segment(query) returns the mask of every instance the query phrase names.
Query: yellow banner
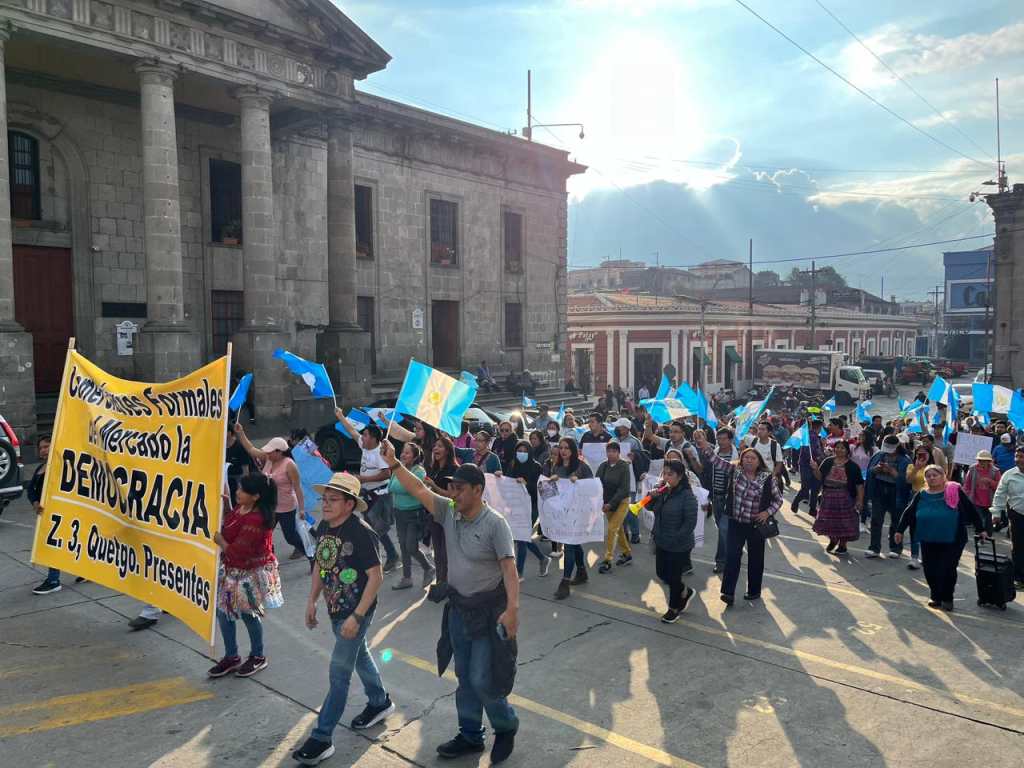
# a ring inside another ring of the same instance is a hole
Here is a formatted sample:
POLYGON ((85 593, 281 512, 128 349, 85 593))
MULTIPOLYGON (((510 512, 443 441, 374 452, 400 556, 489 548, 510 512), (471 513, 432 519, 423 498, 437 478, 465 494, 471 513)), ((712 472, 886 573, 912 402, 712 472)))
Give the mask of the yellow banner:
POLYGON ((82 577, 166 610, 212 644, 215 624, 218 549, 212 537, 221 527, 230 358, 222 358, 174 382, 154 384, 122 380, 108 374, 76 352, 69 350, 63 377, 42 500, 43 511, 37 522, 31 561, 82 577))

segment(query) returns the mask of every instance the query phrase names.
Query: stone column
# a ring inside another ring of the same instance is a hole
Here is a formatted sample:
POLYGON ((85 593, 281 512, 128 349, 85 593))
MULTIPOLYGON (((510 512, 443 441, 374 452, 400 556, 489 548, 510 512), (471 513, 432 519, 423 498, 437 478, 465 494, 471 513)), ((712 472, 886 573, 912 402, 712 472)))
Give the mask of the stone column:
POLYGON ((15 319, 15 303, 13 273, 13 253, 10 212, 9 168, 8 151, 6 86, 4 54, 10 31, 0 26, 0 382, 0 410, 22 438, 35 432, 36 413, 32 338, 15 319))
POLYGON ((370 393, 371 350, 369 333, 362 330, 357 323, 355 216, 353 157, 353 139, 350 118, 343 112, 333 111, 327 114, 327 205, 329 316, 329 326, 318 338, 318 357, 328 369, 340 400, 355 404, 365 404, 370 393))
POLYGON ((199 343, 195 330, 185 319, 181 245, 177 147, 174 98, 175 67, 156 61, 143 61, 136 65, 141 91, 141 141, 143 180, 147 304, 147 321, 141 330, 139 341, 140 373, 144 379, 159 382, 173 380, 197 368, 199 364, 199 343))
POLYGON ((1024 184, 1014 184, 1012 190, 995 195, 987 195, 986 199, 994 214, 996 232, 993 257, 992 290, 994 297, 992 368, 992 383, 1018 388, 1024 387, 1024 184))
POLYGON ((288 416, 291 411, 291 393, 287 370, 281 362, 271 357, 275 348, 289 346, 290 336, 284 329, 284 308, 277 282, 278 250, 275 238, 270 115, 271 94, 248 86, 235 92, 241 107, 242 238, 244 274, 244 324, 234 337, 233 369, 253 372, 256 406, 261 415, 274 419, 288 416))

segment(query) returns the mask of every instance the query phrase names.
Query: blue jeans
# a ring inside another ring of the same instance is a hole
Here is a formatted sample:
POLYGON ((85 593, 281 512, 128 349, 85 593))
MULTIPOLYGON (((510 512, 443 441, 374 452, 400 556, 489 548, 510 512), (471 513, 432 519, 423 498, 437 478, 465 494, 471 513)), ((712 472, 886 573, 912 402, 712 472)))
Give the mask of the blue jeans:
POLYGON ((456 610, 448 610, 448 629, 453 651, 458 687, 456 691, 456 701, 459 723, 459 731, 465 739, 474 744, 482 744, 485 732, 482 723, 483 712, 485 709, 494 733, 515 733, 518 729, 519 721, 514 709, 505 698, 492 698, 488 693, 491 677, 491 652, 490 639, 486 637, 471 638, 468 634, 461 614, 456 610))
POLYGON ((713 501, 712 505, 714 518, 718 531, 718 535, 715 558, 715 564, 724 567, 727 559, 727 540, 729 524, 729 518, 726 512, 725 507, 726 497, 716 497, 713 501))
POLYGON ((355 637, 351 639, 341 638, 340 630, 344 620, 332 620, 332 629, 336 641, 329 667, 329 690, 320 710, 317 723, 311 734, 311 738, 331 744, 333 732, 345 709, 352 672, 355 670, 363 684, 370 706, 383 707, 389 698, 380 674, 367 645, 365 638, 373 617, 373 609, 367 615, 355 637))
POLYGON ((524 571, 527 552, 531 552, 543 563, 547 557, 539 548, 535 542, 515 541, 516 551, 516 565, 518 574, 522 576, 524 571))
POLYGON ((52 584, 60 584, 61 580, 61 570, 54 568, 49 568, 47 574, 46 581, 52 584))
MULTIPOLYGON (((236 635, 236 620, 229 617, 223 611, 217 610, 217 617, 225 648, 225 656, 239 656, 236 635)), ((242 613, 241 616, 249 635, 251 648, 250 655, 259 657, 263 657, 263 634, 261 621, 259 617, 250 613, 242 613)))
POLYGON ((585 571, 586 567, 585 562, 584 551, 581 545, 564 544, 563 565, 563 579, 571 579, 573 576, 574 568, 580 572, 585 571))
POLYGON ((869 548, 876 553, 881 551, 882 541, 882 532, 887 514, 890 520, 888 536, 888 544, 890 552, 901 553, 903 548, 902 544, 896 544, 894 536, 903 508, 897 487, 894 483, 885 483, 878 480, 875 485, 871 500, 870 543, 869 548))

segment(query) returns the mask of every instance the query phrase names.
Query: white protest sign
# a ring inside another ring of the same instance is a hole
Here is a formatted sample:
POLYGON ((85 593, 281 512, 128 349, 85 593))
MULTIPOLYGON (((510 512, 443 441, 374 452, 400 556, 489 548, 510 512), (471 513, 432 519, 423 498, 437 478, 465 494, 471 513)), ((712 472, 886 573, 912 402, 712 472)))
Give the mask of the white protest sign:
POLYGON ((560 478, 556 483, 546 480, 540 480, 538 486, 540 524, 546 536, 553 541, 565 544, 579 544, 604 541, 606 520, 603 511, 603 493, 600 481, 595 479, 579 480, 575 482, 560 478))
POLYGON ((598 468, 607 458, 606 443, 585 443, 580 446, 583 459, 590 467, 595 474, 598 468))
POLYGON ((651 460, 648 471, 643 479, 641 495, 648 495, 660 482, 664 464, 664 459, 658 459, 656 460, 651 460))
POLYGON ((488 473, 485 477, 486 481, 483 500, 508 521, 515 541, 531 541, 533 532, 532 511, 532 502, 526 487, 516 479, 496 476, 488 473))
POLYGON ((976 454, 982 450, 991 451, 993 440, 992 436, 979 435, 963 432, 957 432, 954 457, 954 463, 972 467, 976 462, 976 454))

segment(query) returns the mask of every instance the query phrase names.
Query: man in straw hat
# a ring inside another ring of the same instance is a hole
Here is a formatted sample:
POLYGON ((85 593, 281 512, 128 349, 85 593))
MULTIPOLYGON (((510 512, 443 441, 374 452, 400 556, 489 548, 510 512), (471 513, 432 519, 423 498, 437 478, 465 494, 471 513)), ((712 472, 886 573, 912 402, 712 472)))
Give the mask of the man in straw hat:
POLYGON ((993 496, 1001 478, 1001 471, 994 466, 992 454, 987 450, 980 450, 976 456, 976 463, 966 472, 963 485, 964 491, 977 508, 987 522, 991 525, 989 512, 993 496))
POLYGON ((330 687, 311 735, 291 756, 305 765, 316 765, 334 754, 332 735, 346 705, 351 675, 354 668, 362 682, 368 698, 367 707, 350 723, 354 730, 368 729, 396 711, 365 640, 372 620, 383 575, 376 533, 355 512, 366 512, 367 505, 360 497, 361 483, 354 475, 342 472, 333 475, 328 483, 313 485, 314 490, 322 495, 322 520, 317 529, 317 545, 311 590, 306 610, 306 626, 312 630, 317 624, 317 601, 322 592, 331 622, 335 643, 329 668, 330 687))
POLYGON ((434 494, 395 458, 394 448, 385 439, 380 452, 405 490, 422 504, 443 527, 448 554, 448 598, 442 622, 442 633, 437 647, 439 674, 443 673, 453 655, 458 683, 456 698, 460 733, 436 749, 442 758, 454 758, 484 751, 483 713, 484 709, 495 733, 490 764, 502 763, 512 752, 519 721, 507 698, 513 687, 516 665, 516 637, 518 626, 519 584, 512 533, 507 521, 483 501, 485 478, 479 467, 471 463, 461 465, 453 475, 448 489, 455 494, 452 499, 434 494))

